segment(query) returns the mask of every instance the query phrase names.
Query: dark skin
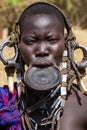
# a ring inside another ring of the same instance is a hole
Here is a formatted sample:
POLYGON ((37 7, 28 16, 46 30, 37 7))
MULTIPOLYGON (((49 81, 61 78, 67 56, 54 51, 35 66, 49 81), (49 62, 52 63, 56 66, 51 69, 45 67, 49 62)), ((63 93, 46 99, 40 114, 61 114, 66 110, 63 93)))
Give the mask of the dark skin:
MULTIPOLYGON (((23 31, 21 33, 21 40, 19 45, 21 52, 21 54, 23 58, 26 65, 28 66, 34 61, 35 61, 34 65, 36 62, 40 62, 40 63, 37 64, 41 64, 41 62, 40 61, 41 58, 46 58, 49 62, 53 62, 59 65, 61 61, 62 55, 64 48, 64 33, 63 26, 61 24, 57 24, 60 22, 55 18, 57 17, 54 17, 54 21, 52 20, 53 18, 53 16, 42 14, 44 15, 39 15, 27 17, 29 18, 29 20, 25 19, 24 25, 23 27, 23 31)), ((42 62, 43 65, 46 65, 46 63, 44 62, 42 62)))
POLYGON ((73 86, 70 94, 67 101, 66 100, 63 116, 61 118, 61 125, 60 130, 87 130, 87 115, 86 117, 87 109, 87 96, 82 93, 79 89, 78 87, 74 86, 73 86))
MULTIPOLYGON (((58 67, 61 62, 62 56, 65 47, 64 38, 64 27, 55 16, 53 16, 45 14, 42 15, 38 14, 39 15, 28 16, 28 18, 25 18, 25 19, 22 30, 21 31, 21 37, 19 45, 19 48, 21 52, 22 57, 26 65, 28 66, 31 64, 35 65, 35 62, 38 62, 38 65, 47 66, 45 65, 49 63, 44 62, 40 62, 41 58, 43 59, 46 58, 47 60, 52 62, 58 65, 58 67), (34 63, 32 62, 35 61, 34 63)), ((82 93, 79 89, 78 87, 73 86, 71 91, 68 97, 68 101, 67 99, 66 102, 63 115, 61 118, 61 121, 60 130, 87 130, 87 114, 86 116, 87 110, 87 96, 83 94, 82 93)), ((39 130, 44 130, 44 129, 40 128, 39 130)), ((50 130, 48 129, 45 128, 45 130, 50 130)))

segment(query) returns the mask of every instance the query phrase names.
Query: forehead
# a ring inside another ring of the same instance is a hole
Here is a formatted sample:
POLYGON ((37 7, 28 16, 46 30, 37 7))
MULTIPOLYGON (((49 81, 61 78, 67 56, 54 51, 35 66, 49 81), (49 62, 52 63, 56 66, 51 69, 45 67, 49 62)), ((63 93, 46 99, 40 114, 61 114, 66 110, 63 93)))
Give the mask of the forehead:
POLYGON ((53 28, 58 29, 58 30, 63 32, 64 30, 64 23, 61 22, 59 18, 58 20, 58 16, 57 18, 54 14, 49 15, 51 14, 36 14, 38 15, 33 15, 29 16, 31 15, 26 15, 26 16, 21 25, 21 32, 26 31, 28 31, 34 29, 39 29, 37 28, 44 29, 49 29, 47 28, 52 29, 53 28))
POLYGON ((32 4, 25 9, 22 13, 20 19, 19 17, 18 23, 21 24, 24 19, 25 19, 26 15, 30 15, 43 14, 54 14, 58 17, 61 22, 64 22, 64 16, 60 9, 53 5, 48 3, 42 2, 39 2, 32 4))

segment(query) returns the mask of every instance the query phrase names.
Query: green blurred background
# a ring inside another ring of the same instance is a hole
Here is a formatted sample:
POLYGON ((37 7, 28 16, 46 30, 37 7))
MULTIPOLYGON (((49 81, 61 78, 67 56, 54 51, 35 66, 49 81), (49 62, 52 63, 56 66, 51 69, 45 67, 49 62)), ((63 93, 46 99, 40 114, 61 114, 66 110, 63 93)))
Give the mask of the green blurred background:
MULTIPOLYGON (((87 0, 39 0, 40 1, 44 1, 53 3, 57 5, 62 9, 64 13, 67 17, 68 21, 74 26, 77 26, 83 29, 87 29, 87 0)), ((8 34, 12 31, 13 27, 13 26, 23 9, 28 5, 37 1, 39 1, 37 0, 1 0, 0 3, 0 37, 2 37, 2 34, 3 30, 7 28, 8 30, 8 34)))

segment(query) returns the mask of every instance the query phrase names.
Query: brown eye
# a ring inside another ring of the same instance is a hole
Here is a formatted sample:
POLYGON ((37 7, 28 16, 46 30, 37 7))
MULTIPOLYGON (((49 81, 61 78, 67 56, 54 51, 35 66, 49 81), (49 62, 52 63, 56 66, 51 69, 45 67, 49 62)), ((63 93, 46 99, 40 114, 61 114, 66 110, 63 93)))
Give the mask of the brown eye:
POLYGON ((24 43, 28 45, 32 45, 37 41, 34 39, 29 39, 27 40, 23 40, 24 43))
POLYGON ((52 39, 48 39, 48 41, 52 44, 53 44, 57 43, 59 39, 53 39, 55 38, 52 39))
POLYGON ((30 45, 34 44, 34 41, 32 40, 28 40, 30 41, 25 41, 26 44, 30 45))

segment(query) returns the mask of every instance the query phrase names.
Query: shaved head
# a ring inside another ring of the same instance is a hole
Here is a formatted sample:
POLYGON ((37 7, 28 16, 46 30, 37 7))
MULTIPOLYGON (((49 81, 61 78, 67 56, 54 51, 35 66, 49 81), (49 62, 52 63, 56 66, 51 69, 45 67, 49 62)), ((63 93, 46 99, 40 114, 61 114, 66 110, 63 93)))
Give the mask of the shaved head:
POLYGON ((61 11, 55 6, 48 3, 42 2, 38 2, 36 3, 35 3, 27 7, 24 11, 19 19, 18 24, 20 25, 21 29, 23 25, 26 20, 26 18, 29 18, 29 16, 40 14, 46 14, 51 15, 56 17, 60 23, 64 26, 64 21, 65 23, 64 18, 64 17, 61 11))

